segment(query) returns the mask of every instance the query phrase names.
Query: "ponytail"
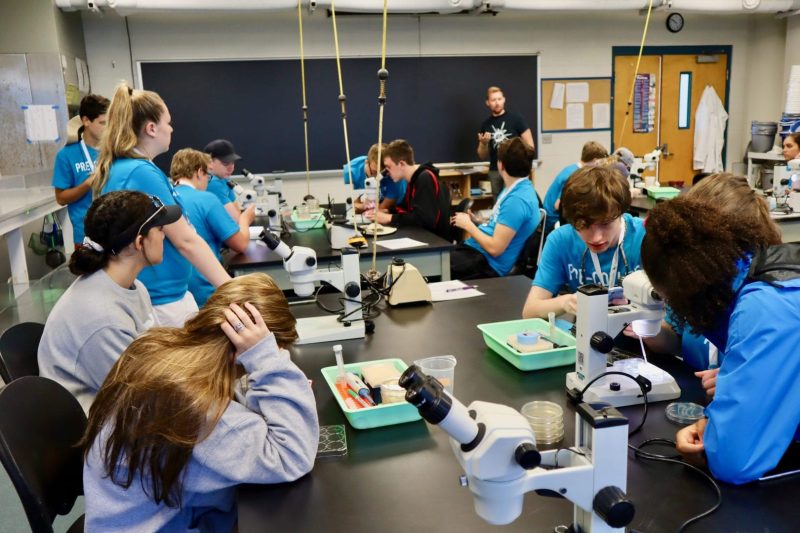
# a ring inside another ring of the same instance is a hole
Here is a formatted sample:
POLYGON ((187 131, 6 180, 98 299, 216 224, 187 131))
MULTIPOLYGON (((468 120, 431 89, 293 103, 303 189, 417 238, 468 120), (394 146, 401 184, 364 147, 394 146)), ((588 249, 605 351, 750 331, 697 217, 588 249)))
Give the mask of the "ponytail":
POLYGON ((108 118, 108 123, 104 133, 100 152, 93 175, 93 183, 92 188, 95 197, 99 197, 108 180, 112 163, 119 158, 143 158, 133 150, 138 143, 138 136, 144 126, 148 122, 158 122, 166 109, 164 102, 156 92, 134 90, 124 83, 116 89, 107 112, 108 118))

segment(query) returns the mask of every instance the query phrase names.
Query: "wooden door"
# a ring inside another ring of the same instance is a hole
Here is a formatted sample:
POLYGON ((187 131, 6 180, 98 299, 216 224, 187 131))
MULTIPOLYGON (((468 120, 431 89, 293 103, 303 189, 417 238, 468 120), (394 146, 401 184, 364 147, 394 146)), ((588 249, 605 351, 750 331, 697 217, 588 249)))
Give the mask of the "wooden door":
POLYGON ((664 55, 662 61, 662 77, 660 135, 660 144, 666 144, 669 156, 662 158, 659 170, 659 181, 665 184, 671 181, 681 182, 690 186, 696 171, 692 169, 695 125, 695 114, 704 90, 709 85, 713 87, 721 101, 725 104, 727 77, 727 54, 700 55, 692 55, 664 55), (681 126, 679 119, 681 114, 680 103, 680 82, 681 74, 687 75, 691 96, 688 121, 681 126), (704 62, 697 62, 700 57, 704 62))
MULTIPOLYGON (((655 127, 649 132, 634 132, 633 102, 628 106, 637 60, 637 56, 615 56, 614 69, 614 144, 615 148, 623 146, 628 148, 638 157, 650 152, 659 145, 658 123, 660 118, 659 105, 655 105, 655 127)), ((655 93, 657 103, 660 96, 661 64, 661 56, 657 55, 642 56, 639 68, 639 74, 649 74, 655 76, 655 93)))

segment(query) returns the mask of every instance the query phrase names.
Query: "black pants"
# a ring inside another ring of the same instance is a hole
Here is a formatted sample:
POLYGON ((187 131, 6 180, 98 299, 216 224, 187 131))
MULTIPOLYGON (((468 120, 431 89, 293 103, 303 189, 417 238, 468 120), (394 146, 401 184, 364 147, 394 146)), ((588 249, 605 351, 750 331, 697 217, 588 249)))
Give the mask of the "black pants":
POLYGON ((470 280, 474 279, 499 277, 499 275, 489 264, 485 256, 480 252, 474 248, 463 244, 458 244, 451 253, 451 278, 459 280, 470 280))

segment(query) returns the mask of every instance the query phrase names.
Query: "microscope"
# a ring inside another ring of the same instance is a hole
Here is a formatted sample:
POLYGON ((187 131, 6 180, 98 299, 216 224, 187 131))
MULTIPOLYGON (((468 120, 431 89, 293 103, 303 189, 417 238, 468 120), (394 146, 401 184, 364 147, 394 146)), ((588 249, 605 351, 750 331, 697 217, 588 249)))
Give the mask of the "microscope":
POLYGON ((659 333, 664 313, 664 303, 653 288, 644 271, 638 270, 623 278, 623 293, 630 303, 609 307, 609 292, 607 288, 593 284, 578 287, 577 296, 576 341, 576 370, 566 375, 566 388, 569 395, 575 396, 594 380, 582 397, 589 402, 604 402, 617 407, 639 404, 643 403, 640 382, 647 388, 648 401, 660 401, 679 398, 681 391, 673 377, 659 368, 638 358, 616 360, 609 368, 607 355, 614 349, 614 337, 630 324, 640 337, 652 337, 659 333), (608 371, 624 372, 637 378, 637 382, 622 375, 598 376, 608 371))
POLYGON ((576 444, 570 449, 539 451, 535 444, 535 434, 528 422, 519 412, 507 406, 479 401, 472 402, 468 408, 447 393, 436 379, 425 375, 416 365, 411 365, 400 377, 399 384, 406 389, 405 399, 417 407, 421 416, 431 424, 437 425, 449 435, 451 447, 465 473, 461 478, 461 486, 468 486, 473 495, 476 513, 488 523, 496 525, 509 524, 521 515, 525 493, 535 491, 540 495, 566 498, 574 504, 572 531, 586 533, 623 532, 634 516, 634 504, 626 497, 628 420, 614 408, 605 404, 580 403, 576 408, 576 444))
POLYGON ((248 170, 243 168, 242 173, 249 181, 252 188, 250 192, 254 193, 252 201, 256 204, 256 216, 266 216, 269 220, 269 227, 272 229, 280 229, 280 211, 282 199, 282 180, 278 178, 273 180, 271 183, 267 183, 266 179, 262 176, 254 174, 248 170))
POLYGON ((629 177, 633 188, 636 184, 636 180, 644 180, 643 173, 647 170, 655 170, 657 164, 662 156, 662 150, 666 150, 666 144, 665 146, 657 148, 641 157, 634 158, 634 161, 630 168, 629 177))
POLYGON ((363 319, 359 261, 359 253, 350 247, 341 250, 341 269, 333 270, 323 270, 317 269, 316 253, 313 249, 299 246, 290 247, 284 243, 274 234, 265 230, 260 237, 267 247, 283 258, 284 267, 288 273, 295 293, 299 296, 311 296, 315 290, 315 281, 325 281, 343 293, 344 309, 340 314, 298 319, 296 326, 299 338, 296 344, 309 344, 360 338, 365 336, 365 323, 363 319))

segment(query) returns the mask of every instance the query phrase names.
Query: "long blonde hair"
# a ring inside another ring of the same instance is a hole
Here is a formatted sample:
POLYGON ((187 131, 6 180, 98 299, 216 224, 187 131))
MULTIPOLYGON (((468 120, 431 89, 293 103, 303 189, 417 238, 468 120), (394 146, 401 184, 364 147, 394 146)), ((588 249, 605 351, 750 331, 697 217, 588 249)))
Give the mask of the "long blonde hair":
POLYGON ((81 442, 87 456, 92 445, 105 426, 109 431, 100 449, 105 472, 113 482, 127 489, 136 478, 140 478, 144 491, 156 502, 172 507, 181 506, 182 474, 195 446, 211 433, 233 397, 233 388, 236 375, 234 347, 219 325, 227 320, 223 312, 232 303, 250 302, 256 307, 281 348, 288 348, 297 338, 295 323, 284 294, 267 274, 258 273, 234 278, 218 288, 198 314, 181 328, 153 328, 131 343, 116 362, 99 391, 89 413, 88 425, 81 442))
POLYGON ((144 90, 135 90, 123 83, 117 87, 107 111, 108 122, 103 137, 100 152, 93 175, 94 179, 92 187, 95 198, 99 196, 107 183, 112 163, 119 158, 145 158, 133 150, 138 143, 138 137, 147 122, 153 122, 158 123, 166 109, 165 103, 157 93, 144 90))

